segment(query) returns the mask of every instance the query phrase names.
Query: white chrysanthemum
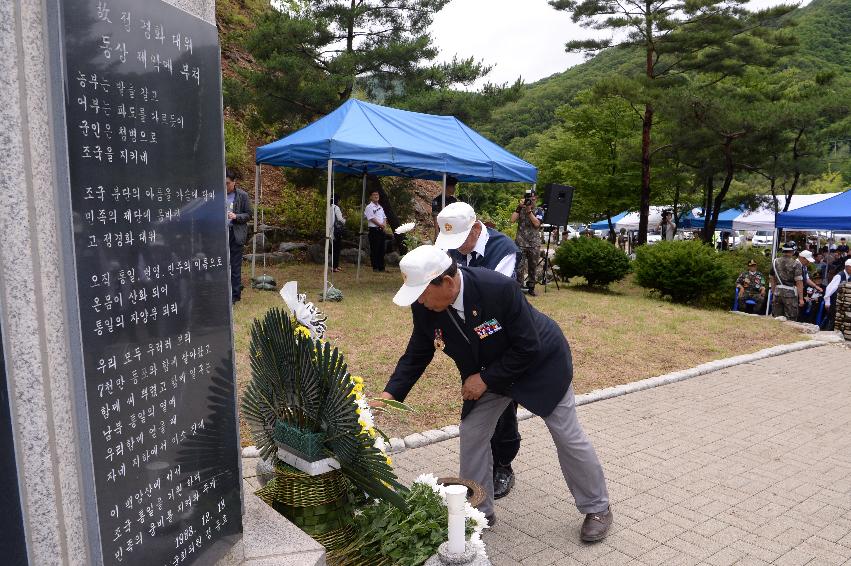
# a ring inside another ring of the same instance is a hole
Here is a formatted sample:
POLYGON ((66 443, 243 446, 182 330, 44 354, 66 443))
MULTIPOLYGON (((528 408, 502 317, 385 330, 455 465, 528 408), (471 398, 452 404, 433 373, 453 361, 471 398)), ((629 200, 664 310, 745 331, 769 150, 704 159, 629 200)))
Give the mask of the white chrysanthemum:
POLYGON ((361 411, 359 417, 363 427, 368 430, 374 428, 374 418, 368 406, 365 409, 359 405, 361 411))
MULTIPOLYGON (((437 482, 437 477, 430 473, 422 474, 415 479, 413 483, 418 483, 422 484, 427 485, 433 490, 433 492, 439 495, 443 495, 441 487, 437 482)), ((445 497, 444 502, 445 504, 445 497)))
POLYGON ((378 435, 375 440, 374 447, 383 453, 386 453, 387 444, 383 437, 379 435, 378 435))
POLYGON ((305 294, 297 294, 297 281, 289 281, 280 289, 280 294, 287 306, 299 323, 306 327, 314 339, 323 339, 327 328, 326 324, 327 318, 312 302, 307 301, 305 294))
POLYGON ((488 528, 487 520, 485 514, 481 511, 471 506, 469 502, 465 502, 465 517, 471 519, 475 529, 481 532, 481 529, 488 528))

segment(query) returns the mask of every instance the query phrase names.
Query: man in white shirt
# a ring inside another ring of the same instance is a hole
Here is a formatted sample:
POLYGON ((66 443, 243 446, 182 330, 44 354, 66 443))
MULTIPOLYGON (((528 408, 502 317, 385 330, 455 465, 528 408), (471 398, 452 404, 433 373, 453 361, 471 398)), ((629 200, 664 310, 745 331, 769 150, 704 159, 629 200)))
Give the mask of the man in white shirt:
POLYGON ((833 297, 838 290, 840 285, 851 281, 851 259, 846 259, 844 266, 844 270, 835 275, 828 285, 825 291, 824 301, 825 307, 829 309, 827 329, 832 331, 834 328, 836 312, 836 305, 833 297))
POLYGON ((386 215, 382 207, 379 203, 380 196, 379 191, 375 190, 370 193, 370 202, 365 208, 364 213, 368 226, 368 238, 370 249, 371 264, 374 272, 385 272, 384 255, 386 242, 385 239, 386 215))

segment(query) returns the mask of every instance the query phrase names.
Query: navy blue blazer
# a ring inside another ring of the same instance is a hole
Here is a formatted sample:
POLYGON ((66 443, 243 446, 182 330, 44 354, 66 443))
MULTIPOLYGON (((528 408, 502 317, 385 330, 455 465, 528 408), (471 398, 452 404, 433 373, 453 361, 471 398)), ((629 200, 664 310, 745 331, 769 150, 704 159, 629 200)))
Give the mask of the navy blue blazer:
MULTIPOLYGON (((416 302, 412 305, 413 329, 406 351, 400 359, 385 388, 395 399, 403 401, 433 358, 438 337, 445 343, 444 352, 452 358, 459 370, 462 379, 479 372, 490 391, 511 397, 536 415, 548 416, 566 393, 572 379, 572 358, 567 340, 555 321, 536 310, 529 304, 515 280, 488 269, 462 267, 465 321, 456 316, 451 306, 444 312, 433 312, 416 302)), ((462 420, 472 409, 476 401, 463 401, 462 420)))

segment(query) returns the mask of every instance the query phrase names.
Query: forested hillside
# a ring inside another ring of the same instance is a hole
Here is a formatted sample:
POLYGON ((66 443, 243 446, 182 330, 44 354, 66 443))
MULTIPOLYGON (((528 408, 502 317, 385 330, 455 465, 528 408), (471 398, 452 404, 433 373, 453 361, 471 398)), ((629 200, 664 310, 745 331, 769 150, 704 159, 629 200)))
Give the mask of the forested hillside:
MULTIPOLYGON (((641 72, 641 54, 610 48, 585 62, 560 73, 528 85, 519 101, 506 104, 495 111, 490 121, 478 125, 480 129, 495 141, 521 153, 533 148, 537 141, 529 135, 545 131, 556 122, 555 108, 571 102, 578 92, 591 86, 606 75, 641 72)), ((847 0, 813 0, 810 4, 800 9, 791 16, 797 23, 794 32, 800 40, 800 48, 791 61, 778 61, 778 69, 793 62, 797 66, 812 69, 830 69, 847 76, 851 73, 851 3, 847 0)))
MULTIPOLYGON (((423 112, 456 115, 491 139, 538 165, 540 182, 559 181, 578 187, 577 219, 595 219, 608 212, 636 208, 641 175, 641 122, 635 120, 648 95, 641 83, 644 54, 636 49, 607 48, 583 63, 532 84, 489 85, 477 93, 455 88, 487 73, 488 53, 468 53, 448 64, 434 63, 435 46, 426 29, 431 16, 442 7, 442 0, 400 0, 396 24, 408 34, 370 53, 342 44, 343 56, 328 58, 344 41, 348 3, 337 0, 291 0, 286 17, 273 12, 267 0, 218 0, 217 15, 221 38, 228 164, 251 175, 254 148, 317 119, 351 96, 423 112), (640 94, 631 101, 620 92, 589 92, 615 80, 631 81, 640 94)), ((657 116, 654 122, 652 199, 684 206, 739 202, 758 194, 834 190, 851 181, 851 111, 851 3, 847 0, 817 0, 783 17, 794 22, 795 53, 765 62, 729 79, 693 71, 665 94, 656 93, 657 116), (723 146, 730 160, 717 152, 723 146)), ((270 222, 285 225, 306 236, 322 227, 320 175, 265 170, 263 208, 270 222)), ((517 187, 467 186, 461 187, 480 212, 499 220, 512 208, 517 187)), ((395 184, 391 197, 403 216, 426 219, 430 185, 384 180, 395 184)), ((359 183, 338 183, 347 217, 359 217, 359 183)), ((353 35, 370 33, 369 15, 364 17, 353 35)))

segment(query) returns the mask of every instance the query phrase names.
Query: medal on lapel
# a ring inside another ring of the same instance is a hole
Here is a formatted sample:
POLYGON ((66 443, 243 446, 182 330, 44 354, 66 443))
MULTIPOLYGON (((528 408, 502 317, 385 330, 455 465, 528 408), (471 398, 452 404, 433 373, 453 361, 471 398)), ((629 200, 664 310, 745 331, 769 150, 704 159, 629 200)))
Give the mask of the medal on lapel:
POLYGON ((434 347, 438 350, 443 351, 445 347, 445 343, 443 337, 442 329, 435 329, 434 336, 434 347))

